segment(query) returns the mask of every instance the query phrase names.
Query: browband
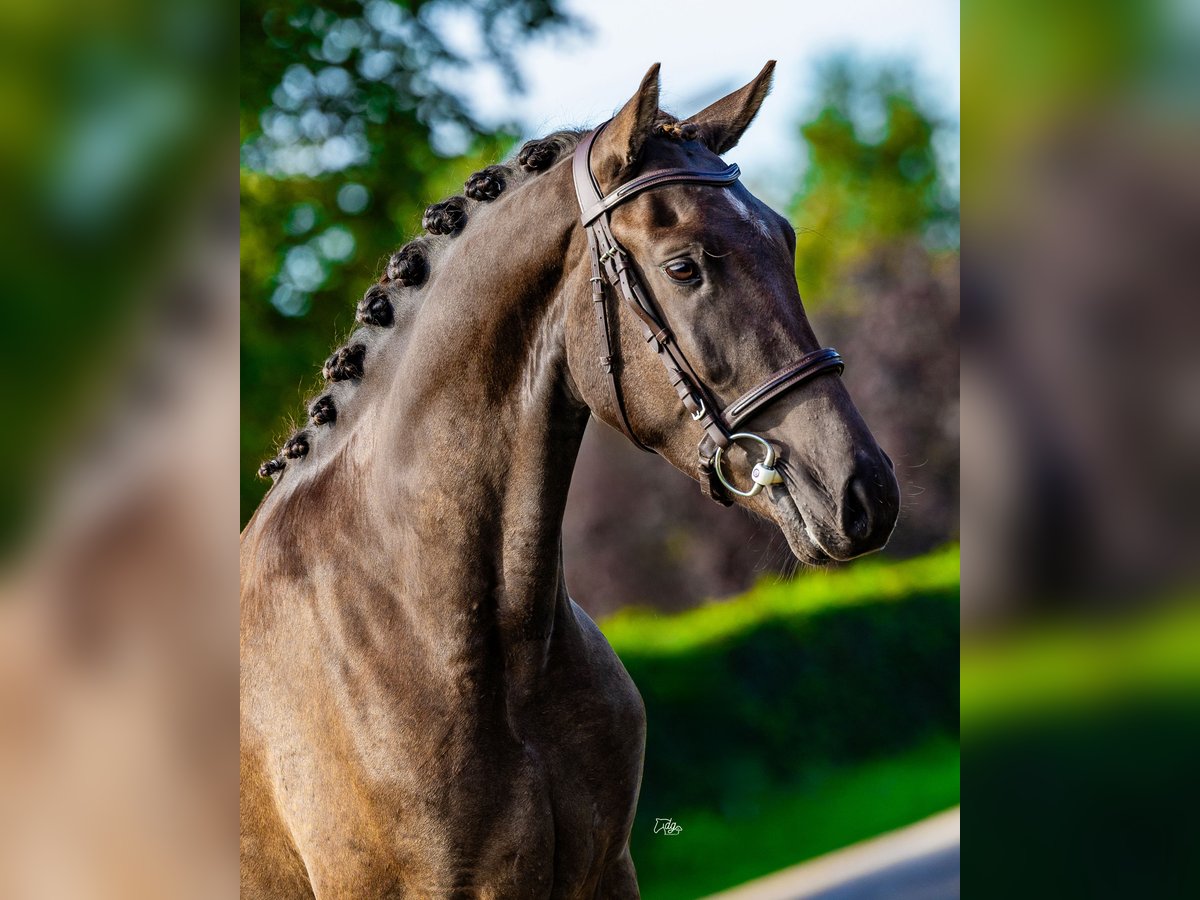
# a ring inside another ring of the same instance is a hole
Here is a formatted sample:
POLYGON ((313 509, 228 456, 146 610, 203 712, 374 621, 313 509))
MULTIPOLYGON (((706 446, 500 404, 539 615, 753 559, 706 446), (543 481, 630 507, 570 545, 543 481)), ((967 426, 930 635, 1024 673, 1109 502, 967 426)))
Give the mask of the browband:
POLYGON ((632 180, 603 195, 591 169, 589 152, 607 122, 581 139, 572 159, 573 178, 589 249, 593 301, 602 348, 600 362, 608 380, 621 431, 640 449, 654 452, 637 438, 628 420, 622 392, 613 357, 614 341, 609 319, 605 283, 617 288, 640 323, 646 340, 657 353, 685 409, 706 432, 699 445, 700 482, 705 494, 726 506, 732 502, 728 492, 750 497, 767 485, 783 481, 774 468, 775 449, 761 436, 736 431, 739 425, 781 395, 823 373, 841 373, 845 367, 841 356, 832 348, 815 349, 737 399, 723 410, 674 340, 672 332, 629 265, 626 252, 611 232, 608 213, 615 207, 646 190, 670 184, 684 183, 717 186, 733 185, 741 175, 735 164, 715 173, 676 168, 653 171, 632 180), (743 492, 728 482, 721 469, 722 452, 739 439, 757 441, 765 450, 765 460, 754 467, 752 489, 743 492))
POLYGON ((625 184, 582 211, 582 221, 585 226, 592 224, 595 219, 645 190, 673 183, 690 183, 717 186, 725 186, 735 183, 740 177, 740 168, 735 164, 731 164, 724 171, 709 173, 677 168, 667 169, 649 173, 625 184))

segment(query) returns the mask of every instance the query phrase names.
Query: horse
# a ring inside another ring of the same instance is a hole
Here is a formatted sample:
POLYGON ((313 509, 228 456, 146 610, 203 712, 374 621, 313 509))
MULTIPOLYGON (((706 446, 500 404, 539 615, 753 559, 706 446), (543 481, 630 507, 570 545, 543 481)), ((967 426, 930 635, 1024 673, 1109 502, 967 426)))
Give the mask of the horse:
POLYGON ((899 514, 899 491, 893 471, 840 381, 837 352, 820 349, 803 310, 794 273, 795 234, 786 220, 750 194, 718 157, 736 145, 770 90, 773 61, 753 81, 685 120, 660 111, 657 64, 615 116, 599 130, 558 132, 523 146, 514 159, 471 175, 463 194, 428 207, 423 235, 396 252, 358 306, 359 327, 325 365, 326 389, 309 407, 309 420, 259 472, 275 481, 242 535, 241 702, 241 877, 244 898, 354 897, 638 898, 629 841, 640 784, 646 723, 640 694, 598 628, 566 593, 561 558, 561 524, 577 450, 591 417, 619 429, 702 484, 714 497, 775 521, 798 559, 816 566, 880 549, 899 514), (738 421, 755 432, 732 434, 730 400, 755 385, 738 421), (676 175, 616 199, 614 189, 664 171, 676 175))

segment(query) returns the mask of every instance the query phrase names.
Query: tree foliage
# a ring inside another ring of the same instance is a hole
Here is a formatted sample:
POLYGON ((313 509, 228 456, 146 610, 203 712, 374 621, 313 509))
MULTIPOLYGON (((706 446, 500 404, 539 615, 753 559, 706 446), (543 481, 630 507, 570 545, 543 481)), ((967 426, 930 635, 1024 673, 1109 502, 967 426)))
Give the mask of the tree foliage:
POLYGON ((799 128, 810 157, 789 216, 799 232, 796 267, 800 290, 810 307, 851 302, 842 285, 848 268, 864 259, 872 249, 898 239, 917 237, 931 250, 957 247, 958 200, 946 176, 946 160, 939 157, 938 138, 947 133, 950 126, 938 118, 917 91, 911 71, 899 66, 863 66, 846 57, 835 57, 818 68, 816 110, 799 128))

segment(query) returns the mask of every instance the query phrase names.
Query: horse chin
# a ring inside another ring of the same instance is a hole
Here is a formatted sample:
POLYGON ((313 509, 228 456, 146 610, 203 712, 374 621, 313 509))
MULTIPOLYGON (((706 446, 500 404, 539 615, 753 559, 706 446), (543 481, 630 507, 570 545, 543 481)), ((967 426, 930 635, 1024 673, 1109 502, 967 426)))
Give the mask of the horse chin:
POLYGON ((835 559, 821 544, 804 518, 786 485, 778 485, 770 489, 770 495, 775 521, 782 531, 792 552, 801 563, 816 567, 826 566, 835 559))

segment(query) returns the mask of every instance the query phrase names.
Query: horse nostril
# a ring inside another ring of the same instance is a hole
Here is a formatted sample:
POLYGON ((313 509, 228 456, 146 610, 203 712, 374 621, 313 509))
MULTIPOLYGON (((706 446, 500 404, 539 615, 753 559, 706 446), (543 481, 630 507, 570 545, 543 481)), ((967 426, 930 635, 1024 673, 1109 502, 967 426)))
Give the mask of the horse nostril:
POLYGON ((847 484, 842 505, 842 526, 844 534, 852 540, 861 541, 869 535, 871 530, 871 519, 870 506, 864 481, 860 477, 856 476, 851 478, 847 484))

